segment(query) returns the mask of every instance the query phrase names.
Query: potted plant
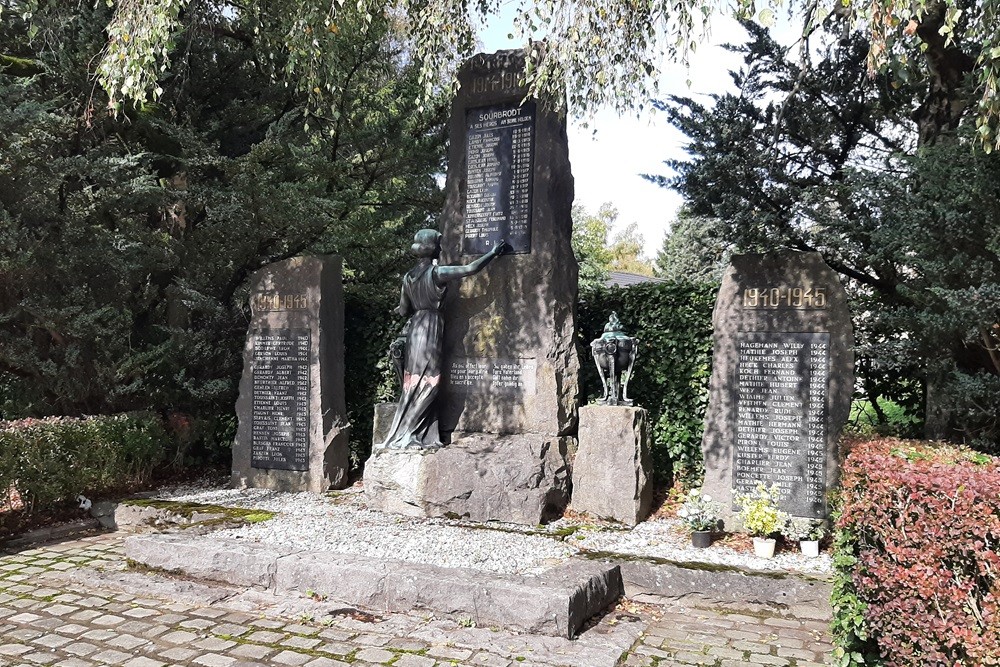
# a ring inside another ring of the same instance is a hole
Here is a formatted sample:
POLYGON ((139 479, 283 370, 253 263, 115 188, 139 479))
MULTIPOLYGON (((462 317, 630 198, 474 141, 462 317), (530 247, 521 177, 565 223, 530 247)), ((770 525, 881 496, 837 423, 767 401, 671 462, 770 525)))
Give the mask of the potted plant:
POLYGON ((686 496, 684 502, 678 511, 678 516, 691 532, 692 547, 703 548, 711 545, 713 531, 717 527, 721 512, 721 505, 712 500, 711 496, 702 493, 697 489, 692 489, 686 496))
POLYGON ((819 557, 819 542, 825 535, 825 529, 822 521, 803 517, 792 517, 786 523, 782 530, 782 534, 789 540, 797 540, 804 555, 811 557, 819 557))
POLYGON ((754 548, 755 553, 758 557, 769 558, 773 557, 776 541, 773 536, 780 531, 787 521, 788 515, 777 507, 777 499, 779 490, 776 484, 768 487, 762 483, 758 482, 753 492, 748 494, 736 494, 735 499, 740 508, 739 517, 745 530, 753 536, 754 548))

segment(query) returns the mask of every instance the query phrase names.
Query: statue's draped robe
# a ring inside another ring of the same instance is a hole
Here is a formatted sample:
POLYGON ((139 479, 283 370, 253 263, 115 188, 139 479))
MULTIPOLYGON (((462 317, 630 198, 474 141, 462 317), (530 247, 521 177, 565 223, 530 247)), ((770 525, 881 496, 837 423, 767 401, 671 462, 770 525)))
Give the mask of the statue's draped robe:
POLYGON ((443 320, 439 309, 446 289, 434 282, 434 263, 416 267, 404 275, 401 294, 400 313, 411 315, 406 341, 402 392, 388 437, 381 446, 394 449, 440 447, 436 400, 440 389, 443 336, 443 320))

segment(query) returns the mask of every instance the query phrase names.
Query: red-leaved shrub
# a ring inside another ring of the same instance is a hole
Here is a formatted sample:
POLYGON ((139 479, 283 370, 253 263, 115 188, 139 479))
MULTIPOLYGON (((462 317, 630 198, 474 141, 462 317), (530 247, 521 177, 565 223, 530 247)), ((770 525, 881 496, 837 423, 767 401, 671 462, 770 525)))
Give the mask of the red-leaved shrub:
POLYGON ((851 539, 856 563, 851 577, 858 599, 865 604, 864 623, 886 666, 959 666, 1000 665, 1000 460, 957 447, 921 442, 886 439, 856 443, 842 468, 842 512, 837 526, 851 539))

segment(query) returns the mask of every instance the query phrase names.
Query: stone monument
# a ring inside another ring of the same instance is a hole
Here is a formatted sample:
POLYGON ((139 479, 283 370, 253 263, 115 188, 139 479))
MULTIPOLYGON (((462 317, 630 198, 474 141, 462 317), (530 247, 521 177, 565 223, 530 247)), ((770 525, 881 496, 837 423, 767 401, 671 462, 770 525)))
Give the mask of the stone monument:
POLYGON ((233 456, 231 484, 235 487, 259 487, 287 491, 309 491, 317 493, 346 486, 349 468, 349 427, 346 422, 344 384, 343 298, 340 257, 296 257, 264 267, 252 276, 250 302, 252 315, 244 352, 244 367, 236 410, 239 421, 233 456))
MULTIPOLYGON (((827 514, 827 493, 838 477, 838 436, 848 417, 854 383, 853 330, 845 292, 837 275, 817 253, 786 250, 734 257, 724 277, 713 313, 714 341, 710 399, 702 445, 705 463, 704 491, 733 511, 733 492, 750 493, 758 481, 780 486, 780 507, 795 517, 825 518, 827 514)), ((727 527, 734 527, 734 514, 725 515, 727 527)))
MULTIPOLYGON (((578 364, 574 342, 577 265, 571 248, 573 183, 569 162, 565 119, 525 96, 523 53, 512 51, 472 57, 458 72, 460 87, 452 108, 441 262, 461 266, 503 241, 510 245, 503 258, 474 280, 464 281, 444 297, 443 385, 439 400, 439 428, 443 447, 433 453, 376 449, 365 468, 365 491, 373 507, 419 515, 455 515, 477 520, 497 520, 533 524, 558 515, 567 502, 569 481, 568 453, 576 447, 578 364)), ((385 425, 384 408, 375 423, 385 425)))
POLYGON ((612 313, 603 335, 591 343, 594 360, 602 379, 603 395, 595 404, 582 407, 579 414, 579 446, 572 473, 573 484, 571 505, 574 510, 634 526, 648 515, 652 501, 652 489, 649 478, 649 423, 647 410, 632 406, 632 400, 627 398, 627 385, 633 371, 639 343, 637 339, 626 334, 616 314, 612 313))

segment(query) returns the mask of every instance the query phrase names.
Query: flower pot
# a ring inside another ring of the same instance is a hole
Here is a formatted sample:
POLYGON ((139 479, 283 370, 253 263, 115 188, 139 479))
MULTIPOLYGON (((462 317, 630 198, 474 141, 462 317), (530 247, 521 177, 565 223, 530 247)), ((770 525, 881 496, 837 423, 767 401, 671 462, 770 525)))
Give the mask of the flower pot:
POLYGON ((818 557, 819 553, 819 540, 800 540, 800 548, 803 554, 809 557, 818 557))
POLYGON ((705 548, 710 546, 712 542, 712 535, 711 531, 694 531, 691 535, 692 546, 696 548, 705 548))
POLYGON ((772 558, 774 555, 776 540, 772 538, 768 538, 754 537, 753 540, 755 555, 761 558, 772 558))

